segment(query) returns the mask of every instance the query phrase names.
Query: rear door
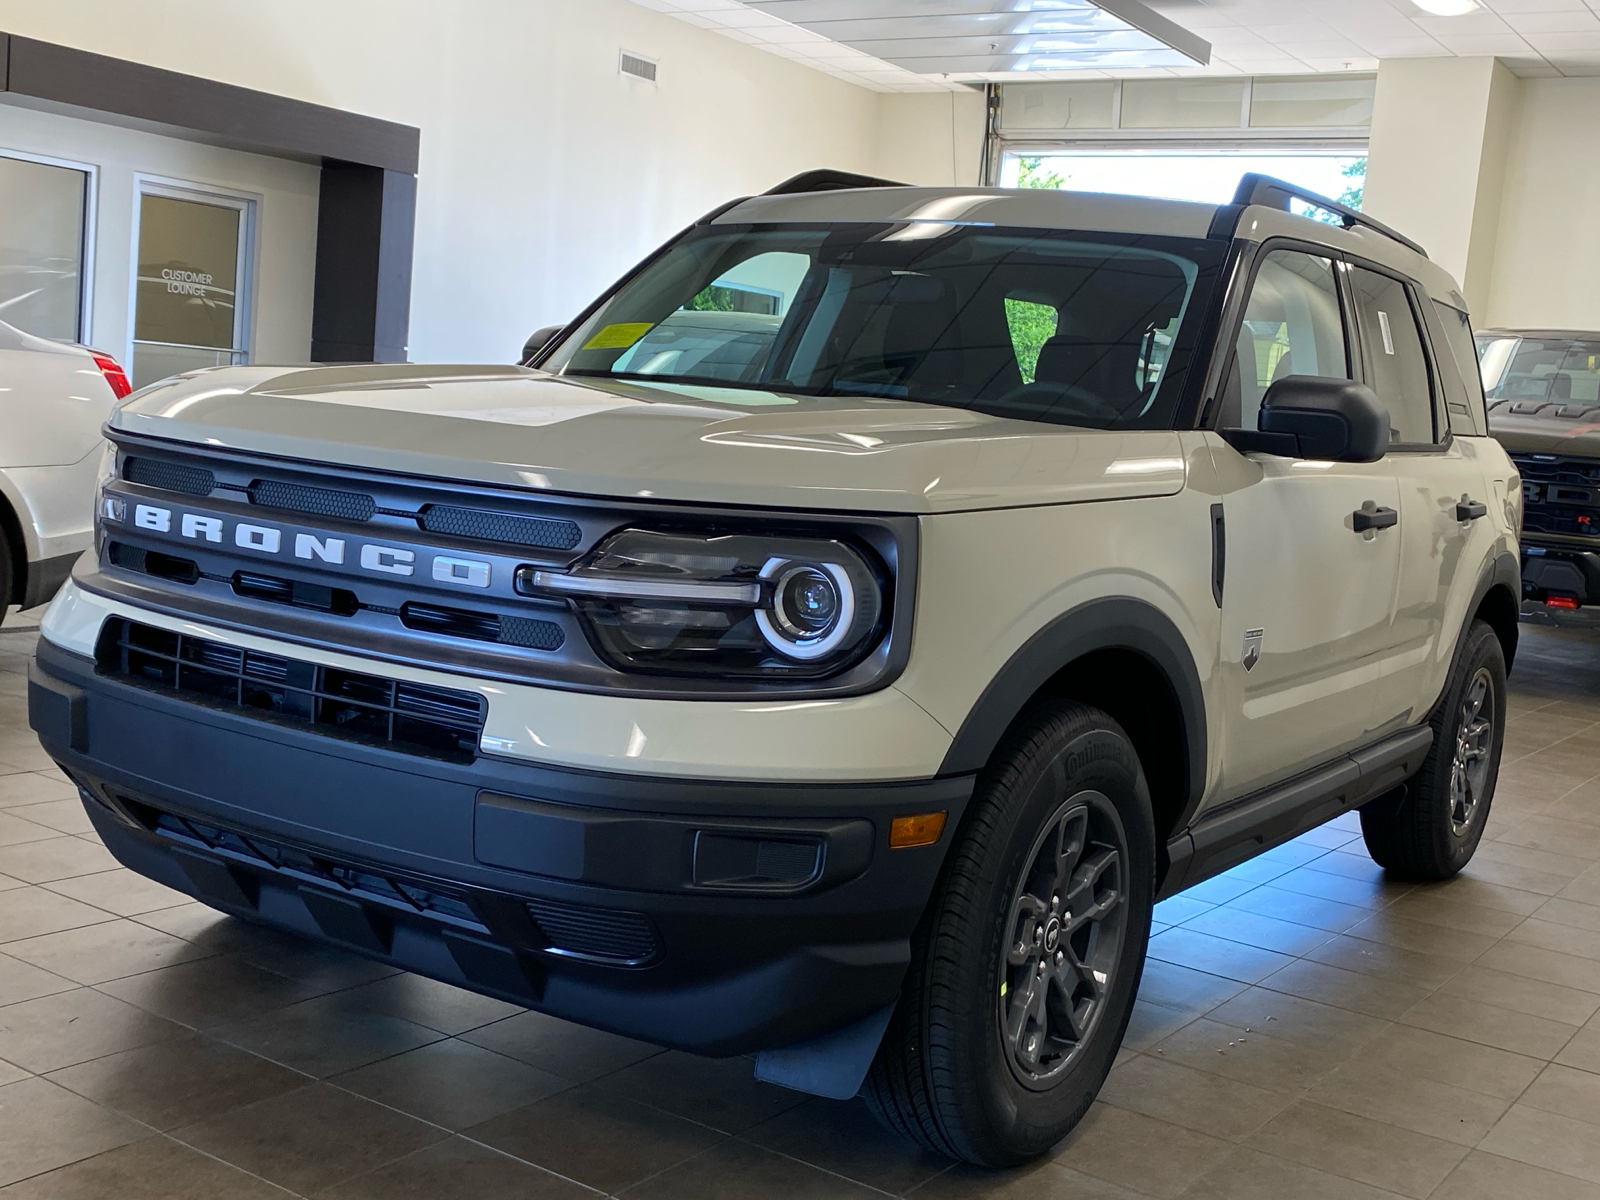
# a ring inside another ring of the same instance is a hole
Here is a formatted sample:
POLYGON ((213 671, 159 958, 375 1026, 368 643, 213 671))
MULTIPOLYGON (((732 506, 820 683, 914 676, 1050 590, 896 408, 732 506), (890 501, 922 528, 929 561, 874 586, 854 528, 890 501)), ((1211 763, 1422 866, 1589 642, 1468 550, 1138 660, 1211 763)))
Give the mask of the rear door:
MULTIPOLYGON (((1438 317, 1428 321, 1427 299, 1414 285, 1394 275, 1363 265, 1352 265, 1349 275, 1352 304, 1357 320, 1365 380, 1390 411, 1392 448, 1384 461, 1398 482, 1400 565, 1394 629, 1395 652, 1386 667, 1413 723, 1422 720, 1441 690, 1458 635, 1482 571, 1494 551, 1497 533, 1491 511, 1504 503, 1505 474, 1502 458, 1488 442, 1452 434, 1445 382, 1458 383, 1438 317)), ((1457 422, 1467 434, 1476 433, 1472 412, 1463 410, 1457 422)))
MULTIPOLYGON (((1394 651, 1393 610, 1400 560, 1400 540, 1393 526, 1357 530, 1356 511, 1396 510, 1400 498, 1395 473, 1387 463, 1355 464, 1308 461, 1237 451, 1219 436, 1210 434, 1220 485, 1225 537, 1220 656, 1221 688, 1224 695, 1222 797, 1237 796, 1318 764, 1398 723, 1403 705, 1385 682, 1385 664, 1394 651)), ((1256 428, 1261 398, 1272 382, 1291 374, 1353 378, 1353 328, 1337 278, 1343 264, 1307 248, 1271 248, 1259 262, 1220 399, 1219 427, 1256 428)))

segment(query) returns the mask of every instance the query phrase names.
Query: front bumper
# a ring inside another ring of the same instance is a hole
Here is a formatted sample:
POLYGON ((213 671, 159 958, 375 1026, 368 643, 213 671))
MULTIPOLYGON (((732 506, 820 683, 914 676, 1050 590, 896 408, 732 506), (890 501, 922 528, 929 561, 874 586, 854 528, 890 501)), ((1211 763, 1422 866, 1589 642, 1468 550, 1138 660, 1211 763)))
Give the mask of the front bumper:
POLYGON ((1579 605, 1600 605, 1600 554, 1571 547, 1558 542, 1542 542, 1524 535, 1522 546, 1522 580, 1523 600, 1546 604, 1552 596, 1569 598, 1579 605))
POLYGON ((47 750, 80 785, 88 813, 108 848, 129 868, 230 912, 328 940, 414 971, 623 1035, 704 1054, 731 1055, 791 1045, 843 1028, 893 1003, 909 956, 909 944, 973 785, 972 776, 883 784, 770 784, 613 775, 550 768, 485 757, 458 764, 344 740, 150 689, 97 672, 94 661, 42 640, 29 676, 30 720, 47 750), (890 850, 887 838, 892 815, 947 810, 945 835, 932 847, 890 850), (770 882, 805 845, 818 847, 815 870, 802 884, 770 882), (753 874, 738 865, 761 857, 768 865, 753 874))

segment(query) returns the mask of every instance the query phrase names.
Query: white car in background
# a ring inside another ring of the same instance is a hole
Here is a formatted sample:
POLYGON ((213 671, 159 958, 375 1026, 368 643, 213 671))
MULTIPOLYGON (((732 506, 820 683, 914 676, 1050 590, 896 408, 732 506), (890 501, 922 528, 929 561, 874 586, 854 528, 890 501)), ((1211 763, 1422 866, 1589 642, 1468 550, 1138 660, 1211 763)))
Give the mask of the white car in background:
POLYGON ((105 443, 102 428, 118 401, 132 390, 126 375, 114 359, 100 351, 35 337, 0 321, 0 612, 6 602, 32 607, 50 599, 68 575, 73 561, 93 543, 93 506, 96 481, 105 443))

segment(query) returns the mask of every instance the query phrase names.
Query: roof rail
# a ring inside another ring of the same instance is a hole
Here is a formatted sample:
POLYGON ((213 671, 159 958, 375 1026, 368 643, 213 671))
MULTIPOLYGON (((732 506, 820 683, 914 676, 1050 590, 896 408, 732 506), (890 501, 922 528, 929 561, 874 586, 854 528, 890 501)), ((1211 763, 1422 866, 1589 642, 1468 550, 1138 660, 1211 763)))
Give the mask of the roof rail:
POLYGON ((1315 192, 1280 179, 1255 173, 1246 173, 1240 179, 1232 203, 1239 206, 1258 205, 1291 211, 1291 200, 1297 199, 1313 207, 1339 217, 1344 228, 1360 225, 1397 241, 1425 257, 1429 257, 1422 246, 1390 227, 1346 205, 1315 192))
POLYGON ((829 169, 816 169, 795 175, 763 193, 768 196, 787 195, 849 189, 910 186, 896 181, 829 169))

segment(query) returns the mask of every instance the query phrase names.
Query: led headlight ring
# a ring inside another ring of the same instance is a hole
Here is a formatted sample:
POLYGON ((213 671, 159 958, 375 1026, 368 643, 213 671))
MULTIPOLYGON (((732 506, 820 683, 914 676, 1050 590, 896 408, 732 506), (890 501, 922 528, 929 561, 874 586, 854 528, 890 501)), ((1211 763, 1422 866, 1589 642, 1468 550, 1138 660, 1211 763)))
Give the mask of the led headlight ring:
POLYGON ((841 565, 830 563, 806 563, 776 557, 767 561, 759 576, 774 583, 772 605, 755 610, 755 618, 762 635, 771 647, 787 657, 802 661, 811 661, 825 657, 840 647, 850 634, 856 613, 856 597, 847 570, 841 565), (836 609, 830 623, 819 629, 807 628, 805 614, 789 611, 789 594, 794 587, 809 582, 830 584, 836 599, 836 609))

